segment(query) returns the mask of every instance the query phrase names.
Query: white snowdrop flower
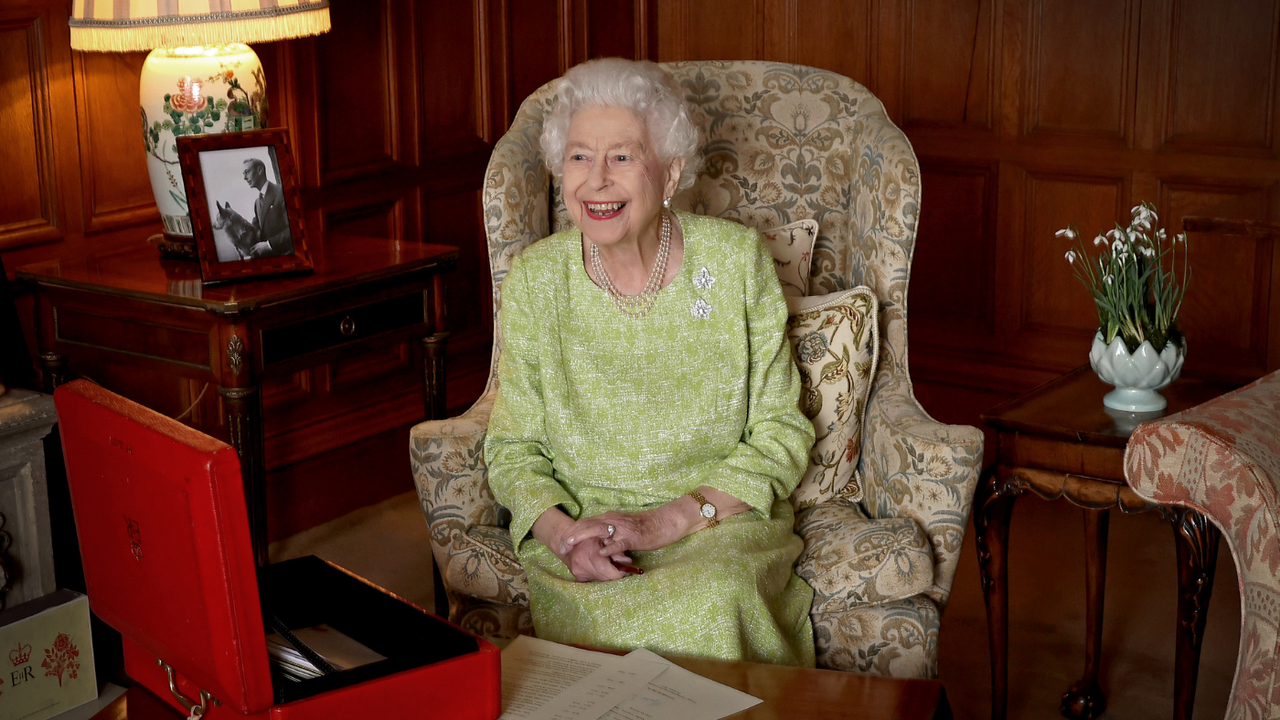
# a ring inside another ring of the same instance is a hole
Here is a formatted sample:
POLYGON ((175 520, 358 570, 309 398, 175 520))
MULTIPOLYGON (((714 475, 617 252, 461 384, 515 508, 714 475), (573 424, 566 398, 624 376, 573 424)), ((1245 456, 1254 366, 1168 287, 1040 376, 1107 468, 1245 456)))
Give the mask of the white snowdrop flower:
POLYGON ((1165 241, 1167 238, 1166 229, 1162 228, 1157 231, 1156 236, 1160 241, 1165 241))
POLYGON ((1121 239, 1116 239, 1112 244, 1112 250, 1113 254, 1121 253, 1125 246, 1121 239))
POLYGON ((1187 240, 1187 236, 1185 232, 1175 235, 1175 242, 1180 242, 1185 243, 1187 240))
POLYGON ((1077 257, 1075 251, 1066 251, 1065 256, 1066 260, 1071 264, 1075 264, 1074 263, 1077 257))
POLYGON ((1123 263, 1127 261, 1130 256, 1130 253, 1126 251, 1119 254, 1118 258, 1119 262, 1123 263))
POLYGON ((1112 275, 1108 274, 1103 277, 1104 282, 1108 285, 1112 285, 1112 275))
POLYGON ((1096 246, 1105 245, 1106 243, 1106 239, 1104 235, 1100 234, 1094 238, 1093 244, 1096 246))
POLYGON ((1056 232, 1055 235, 1057 237, 1065 237, 1068 239, 1074 239, 1077 237, 1077 233, 1073 230, 1069 228, 1065 228, 1056 232))
POLYGON ((1155 255, 1155 251, 1152 247, 1141 248, 1145 257, 1150 258, 1155 255))

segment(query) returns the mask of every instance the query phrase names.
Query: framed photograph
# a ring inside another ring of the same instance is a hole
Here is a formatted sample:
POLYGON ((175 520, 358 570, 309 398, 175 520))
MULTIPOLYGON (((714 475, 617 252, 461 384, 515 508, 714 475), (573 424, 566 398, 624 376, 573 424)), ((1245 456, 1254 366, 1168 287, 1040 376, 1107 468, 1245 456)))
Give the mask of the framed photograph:
POLYGON ((183 137, 176 142, 204 285, 213 285, 262 275, 311 271, 313 265, 306 244, 302 213, 286 128, 183 137))

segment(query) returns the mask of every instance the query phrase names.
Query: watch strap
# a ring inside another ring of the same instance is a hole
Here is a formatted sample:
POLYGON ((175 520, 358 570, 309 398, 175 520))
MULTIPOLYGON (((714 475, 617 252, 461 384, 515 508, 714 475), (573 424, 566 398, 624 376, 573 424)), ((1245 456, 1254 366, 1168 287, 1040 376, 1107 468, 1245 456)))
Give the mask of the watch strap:
POLYGON ((688 493, 698 504, 700 513, 707 521, 707 528, 713 528, 720 523, 716 516, 717 508, 711 503, 696 489, 688 493), (706 512, 706 508, 710 508, 710 516, 706 512))

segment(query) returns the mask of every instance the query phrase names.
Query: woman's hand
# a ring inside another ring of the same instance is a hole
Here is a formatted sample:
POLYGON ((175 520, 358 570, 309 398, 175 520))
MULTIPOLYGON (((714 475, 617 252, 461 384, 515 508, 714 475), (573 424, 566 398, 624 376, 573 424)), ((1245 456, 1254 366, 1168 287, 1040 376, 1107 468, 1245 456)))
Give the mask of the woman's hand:
POLYGON ((545 511, 532 526, 532 533, 535 539, 541 542, 561 560, 579 582, 616 580, 628 576, 627 572, 619 569, 617 565, 630 564, 632 560, 622 552, 603 552, 603 540, 584 537, 573 543, 568 542, 568 537, 575 523, 558 508, 554 507, 545 511))
MULTIPOLYGON (((632 551, 647 551, 660 549, 706 527, 707 521, 701 514, 699 504, 689 495, 684 495, 664 505, 638 513, 607 512, 600 515, 581 519, 564 529, 563 542, 570 547, 589 539, 601 540, 602 544, 599 554, 615 555, 632 551)), ((749 510, 750 506, 733 496, 710 487, 703 486, 698 489, 717 509, 718 520, 749 510)))
POLYGON ((565 531, 565 543, 571 547, 593 540, 602 544, 598 554, 617 554, 633 551, 657 550, 675 542, 691 532, 682 514, 669 504, 638 513, 608 512, 592 517, 580 519, 565 531))
POLYGON ((593 539, 588 539, 574 545, 561 559, 579 582, 595 582, 617 580, 629 575, 617 566, 628 565, 633 561, 624 554, 610 554, 603 551, 603 542, 593 539))

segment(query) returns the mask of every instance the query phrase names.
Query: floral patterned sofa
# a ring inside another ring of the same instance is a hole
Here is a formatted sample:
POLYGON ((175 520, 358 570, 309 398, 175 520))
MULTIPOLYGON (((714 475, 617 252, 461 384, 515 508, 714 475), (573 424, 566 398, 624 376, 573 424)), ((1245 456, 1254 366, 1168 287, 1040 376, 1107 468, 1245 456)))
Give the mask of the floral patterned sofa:
MULTIPOLYGON (((880 358, 868 401, 859 470, 864 487, 861 503, 840 496, 801 515, 797 528, 811 557, 836 557, 842 552, 822 547, 839 524, 863 563, 838 601, 812 612, 819 666, 903 677, 935 677, 940 616, 949 596, 982 459, 982 434, 973 427, 942 425, 929 417, 913 397, 906 352, 906 298, 920 205, 920 170, 910 144, 873 95, 848 78, 814 68, 766 62, 679 62, 664 65, 681 84, 703 134, 704 167, 696 184, 676 197, 672 205, 699 213, 730 218, 761 230, 811 218, 820 224, 811 264, 809 294, 820 295, 865 284, 874 290, 879 302, 880 358), (876 591, 896 583, 884 573, 921 574, 924 586, 907 598, 876 591), (918 538, 924 552, 909 554, 896 545, 905 536, 918 538)), ((491 374, 484 394, 465 414, 449 420, 424 422, 412 430, 411 455, 415 480, 453 620, 484 636, 531 633, 527 580, 516 559, 506 527, 509 517, 488 489, 481 448, 496 389, 496 366, 503 340, 495 334, 491 374)), ((496 145, 485 176, 483 205, 493 281, 495 319, 501 304, 500 286, 513 258, 529 244, 570 224, 538 149, 541 121, 554 99, 552 83, 525 99, 507 134, 496 145)))
POLYGON ((1136 494, 1152 502, 1191 508, 1206 516, 1222 533, 1234 558, 1240 583, 1242 623, 1236 671, 1225 717, 1229 720, 1280 718, 1280 515, 1280 372, 1272 373, 1242 388, 1188 410, 1138 426, 1133 433, 1125 455, 1125 478, 1136 494))

